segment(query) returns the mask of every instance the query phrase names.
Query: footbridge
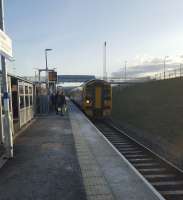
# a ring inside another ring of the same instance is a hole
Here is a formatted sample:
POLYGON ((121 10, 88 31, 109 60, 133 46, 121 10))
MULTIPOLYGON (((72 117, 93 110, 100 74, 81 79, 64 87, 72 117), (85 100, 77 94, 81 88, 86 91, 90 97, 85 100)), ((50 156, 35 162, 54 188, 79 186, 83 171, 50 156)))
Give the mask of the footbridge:
POLYGON ((63 83, 68 82, 66 83, 71 83, 76 82, 74 83, 79 82, 84 82, 94 79, 95 79, 97 78, 93 75, 58 75, 57 80, 58 82, 63 83))

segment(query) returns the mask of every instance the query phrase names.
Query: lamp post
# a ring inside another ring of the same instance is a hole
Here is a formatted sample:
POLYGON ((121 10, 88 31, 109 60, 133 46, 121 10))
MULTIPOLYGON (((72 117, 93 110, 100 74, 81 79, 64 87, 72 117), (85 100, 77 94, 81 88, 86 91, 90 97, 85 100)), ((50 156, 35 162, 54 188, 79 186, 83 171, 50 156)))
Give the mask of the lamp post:
POLYGON ((182 63, 180 63, 180 77, 181 79, 182 71, 182 63))
POLYGON ((120 78, 122 83, 123 79, 123 68, 120 68, 119 80, 120 78))
POLYGON ((107 80, 107 75, 106 62, 106 47, 107 49, 106 45, 107 47, 107 43, 105 40, 104 44, 103 55, 103 80, 107 80))
POLYGON ((125 80, 126 83, 126 73, 127 61, 125 61, 124 69, 125 71, 123 72, 125 72, 124 74, 125 78, 124 76, 125 80))
POLYGON ((48 55, 48 51, 52 51, 52 49, 48 48, 49 49, 45 49, 45 55, 46 69, 45 68, 46 72, 46 79, 47 93, 47 100, 48 98, 47 102, 48 100, 47 105, 48 103, 47 107, 47 111, 49 114, 49 79, 48 74, 49 76, 48 70, 49 72, 48 67, 48 57, 47 59, 48 55))
POLYGON ((165 56, 164 59, 164 81, 165 79, 165 70, 166 62, 166 58, 170 57, 169 56, 165 56))
POLYGON ((52 51, 52 49, 48 48, 46 49, 45 50, 45 55, 46 69, 46 74, 48 80, 48 57, 47 59, 48 55, 48 51, 52 51))

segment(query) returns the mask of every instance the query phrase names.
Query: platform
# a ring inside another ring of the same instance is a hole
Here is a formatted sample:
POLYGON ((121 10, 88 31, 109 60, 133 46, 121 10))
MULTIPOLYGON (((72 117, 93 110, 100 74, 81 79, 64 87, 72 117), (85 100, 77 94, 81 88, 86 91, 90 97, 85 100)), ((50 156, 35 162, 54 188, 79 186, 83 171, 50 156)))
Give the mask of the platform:
POLYGON ((55 115, 40 117, 16 139, 15 148, 15 157, 7 162, 0 170, 0 199, 3 200, 84 200, 116 200, 156 200, 160 199, 157 194, 129 165, 116 151, 107 141, 102 135, 86 117, 83 113, 82 113, 70 102, 69 112, 63 117, 55 115))
POLYGON ((15 157, 7 162, 0 170, 0 200, 58 200, 56 199, 71 200, 77 199, 85 200, 86 197, 79 165, 74 145, 74 140, 68 116, 61 117, 61 116, 52 115, 47 117, 38 118, 33 124, 16 139, 15 146, 15 157))

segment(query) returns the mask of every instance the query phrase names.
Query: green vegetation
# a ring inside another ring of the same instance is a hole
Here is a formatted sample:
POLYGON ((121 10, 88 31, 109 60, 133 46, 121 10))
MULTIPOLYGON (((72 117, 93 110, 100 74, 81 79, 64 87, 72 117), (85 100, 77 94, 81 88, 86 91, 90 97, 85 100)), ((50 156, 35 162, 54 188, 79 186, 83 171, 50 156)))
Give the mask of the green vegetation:
POLYGON ((148 138, 148 133, 151 139, 156 137, 161 138, 163 142, 171 145, 168 148, 180 155, 183 155, 183 80, 179 79, 172 79, 152 82, 144 83, 137 84, 125 87, 113 87, 113 108, 112 115, 113 119, 130 125, 134 127, 144 131, 148 138))

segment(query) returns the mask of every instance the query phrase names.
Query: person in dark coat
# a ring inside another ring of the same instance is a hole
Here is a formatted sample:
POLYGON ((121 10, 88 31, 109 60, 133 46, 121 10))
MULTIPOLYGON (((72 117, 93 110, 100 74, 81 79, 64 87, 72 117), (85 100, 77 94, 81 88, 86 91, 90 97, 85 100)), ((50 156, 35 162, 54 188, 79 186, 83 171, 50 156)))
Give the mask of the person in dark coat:
POLYGON ((57 110, 56 107, 56 96, 55 92, 53 92, 50 97, 50 102, 51 102, 50 106, 52 111, 56 111, 57 110))
POLYGON ((58 114, 59 108, 61 109, 60 112, 62 116, 63 114, 63 110, 64 106, 66 103, 66 101, 65 96, 63 92, 58 92, 56 96, 56 103, 57 107, 56 114, 58 114))

